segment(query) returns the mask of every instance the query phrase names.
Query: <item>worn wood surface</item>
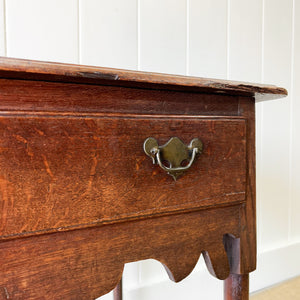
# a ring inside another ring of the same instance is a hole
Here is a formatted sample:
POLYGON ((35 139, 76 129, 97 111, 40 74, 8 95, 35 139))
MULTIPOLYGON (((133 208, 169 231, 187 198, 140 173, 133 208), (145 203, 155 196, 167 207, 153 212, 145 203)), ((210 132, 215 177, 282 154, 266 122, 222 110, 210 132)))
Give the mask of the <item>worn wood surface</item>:
POLYGON ((190 92, 183 93, 183 92, 163 90, 150 90, 143 89, 81 84, 35 81, 0 79, 0 110, 5 111, 21 111, 25 112, 32 111, 54 112, 95 113, 120 113, 133 114, 196 115, 201 115, 234 116, 238 115, 238 102, 236 97, 224 95, 223 97, 217 97, 213 95, 190 92))
POLYGON ((202 252, 210 273, 220 279, 228 278, 225 283, 225 300, 248 300, 248 275, 256 266, 255 181, 255 100, 286 96, 286 90, 272 86, 251 85, 225 81, 158 74, 0 58, 0 299, 94 299, 112 290, 121 279, 124 263, 151 258, 162 261, 172 281, 180 281, 190 273, 202 252), (176 182, 155 164, 143 151, 143 143, 146 138, 153 137, 163 144, 175 135, 188 144, 195 136, 202 140, 205 148, 190 169, 176 182))
POLYGON ((256 269, 256 194, 256 179, 255 175, 256 169, 255 134, 255 110, 254 99, 240 98, 240 114, 247 119, 247 172, 246 195, 247 193, 246 203, 241 206, 241 222, 242 226, 240 251, 241 261, 239 273, 244 274, 250 273, 256 269))
POLYGON ((0 135, 5 138, 0 139, 0 181, 3 206, 1 211, 0 226, 0 238, 6 238, 43 233, 56 230, 66 230, 138 218, 238 203, 245 201, 246 165, 246 128, 244 119, 205 118, 201 119, 152 117, 114 117, 52 116, 28 115, 23 116, 15 115, 0 116, 0 135), (156 137, 161 145, 165 143, 173 136, 177 136, 188 145, 194 137, 200 138, 204 145, 203 153, 197 157, 191 168, 176 182, 160 168, 143 152, 143 142, 150 136, 156 137))
POLYGON ((183 279, 193 270, 201 252, 205 252, 206 262, 212 274, 221 279, 225 279, 229 274, 229 265, 222 241, 223 234, 230 232, 238 238, 239 230, 239 206, 231 206, 224 208, 212 209, 208 210, 114 224, 91 228, 4 241, 0 242, 0 299, 53 299, 94 299, 112 290, 120 280, 124 263, 149 258, 156 259, 163 263, 171 279, 177 282, 183 279))
POLYGON ((240 98, 239 103, 240 115, 245 117, 247 121, 247 130, 246 134, 247 138, 247 145, 246 186, 246 202, 241 205, 241 228, 242 230, 240 239, 235 239, 233 236, 229 235, 224 236, 224 242, 225 248, 228 254, 229 261, 232 274, 248 274, 256 269, 256 193, 255 170, 255 112, 254 99, 244 98, 240 98))
POLYGON ((0 57, 0 78, 32 79, 37 80, 70 82, 112 85, 143 88, 176 90, 201 92, 202 93, 212 93, 232 95, 254 96, 259 100, 265 100, 283 97, 287 95, 287 91, 285 89, 273 86, 213 79, 202 78, 163 74, 132 71, 96 67, 34 61, 19 59, 0 57))

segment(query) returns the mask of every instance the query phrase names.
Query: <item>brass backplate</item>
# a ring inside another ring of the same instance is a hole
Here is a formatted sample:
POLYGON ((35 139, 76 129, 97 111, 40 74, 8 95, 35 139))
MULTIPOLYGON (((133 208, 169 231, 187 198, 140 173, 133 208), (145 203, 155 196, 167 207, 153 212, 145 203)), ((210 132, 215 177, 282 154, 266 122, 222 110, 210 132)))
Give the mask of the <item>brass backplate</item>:
POLYGON ((144 150, 146 154, 152 158, 154 164, 158 164, 170 175, 176 180, 178 176, 179 176, 190 167, 193 162, 195 155, 202 152, 203 145, 201 141, 197 138, 193 139, 188 146, 183 143, 178 137, 173 137, 165 144, 159 147, 157 140, 154 138, 150 137, 145 140, 144 145, 144 150))

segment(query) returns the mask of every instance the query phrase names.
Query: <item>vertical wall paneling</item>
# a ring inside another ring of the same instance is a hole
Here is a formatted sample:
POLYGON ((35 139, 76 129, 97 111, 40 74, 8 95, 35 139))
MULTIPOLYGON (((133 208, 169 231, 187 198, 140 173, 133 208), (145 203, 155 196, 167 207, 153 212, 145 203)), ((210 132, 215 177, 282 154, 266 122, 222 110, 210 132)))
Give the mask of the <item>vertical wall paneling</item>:
POLYGON ((10 0, 6 2, 6 27, 7 55, 13 57, 26 58, 51 61, 71 62, 75 64, 78 60, 78 28, 77 24, 78 20, 77 5, 77 0, 10 0))
POLYGON ((5 28, 6 27, 5 22, 5 0, 0 0, 0 56, 5 56, 6 54, 6 45, 5 41, 6 37, 5 28))
POLYGON ((189 75, 214 78, 226 78, 227 70, 227 0, 190 0, 189 5, 189 75))
POLYGON ((291 210, 291 239, 294 240, 300 241, 300 190, 299 186, 300 180, 300 115, 300 49, 300 2, 296 0, 294 2, 294 48, 293 55, 294 53, 293 84, 293 93, 292 120, 292 146, 293 146, 291 170, 292 186, 292 190, 291 197, 292 195, 291 210))
POLYGON ((80 0, 80 62, 84 64, 111 67, 130 69, 137 69, 137 0, 113 0, 109 1, 101 0, 80 0))
POLYGON ((141 53, 140 48, 140 39, 141 41, 140 34, 140 12, 141 0, 137 0, 137 70, 139 70, 141 69, 140 54, 141 53))
POLYGON ((261 82, 261 63, 262 31, 262 0, 254 0, 250 1, 246 0, 231 0, 230 2, 229 41, 229 69, 228 71, 230 80, 236 80, 252 82, 261 82))
MULTIPOLYGON (((261 194, 261 209, 263 214, 263 218, 261 222, 263 247, 266 249, 284 245, 288 240, 289 208, 288 208, 290 188, 289 187, 290 174, 289 170, 290 148, 290 130, 289 126, 290 110, 290 99, 286 98, 282 100, 264 102, 264 112, 262 128, 263 147, 262 152, 262 174, 261 183, 263 187, 261 194)), ((291 61, 292 29, 292 0, 265 0, 264 15, 264 81, 270 83, 280 85, 290 89, 291 83, 291 61)))
POLYGON ((190 69, 190 50, 189 52, 190 46, 190 2, 191 2, 190 0, 186 0, 186 51, 185 49, 186 53, 185 70, 185 75, 189 76, 190 74, 189 67, 190 69))
POLYGON ((172 0, 140 0, 140 59, 141 69, 147 71, 153 71, 166 73, 185 74, 186 70, 186 0, 178 0, 175 2, 172 0))

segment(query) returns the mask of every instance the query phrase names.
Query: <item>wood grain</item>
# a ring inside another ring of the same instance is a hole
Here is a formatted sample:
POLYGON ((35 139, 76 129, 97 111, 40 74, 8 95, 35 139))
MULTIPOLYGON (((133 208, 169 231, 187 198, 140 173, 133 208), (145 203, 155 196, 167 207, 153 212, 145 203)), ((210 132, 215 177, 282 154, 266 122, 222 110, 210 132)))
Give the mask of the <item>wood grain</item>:
POLYGON ((139 118, 101 117, 31 116, 27 116, 9 115, 0 117, 0 135, 4 137, 0 141, 1 154, 0 158, 1 210, 0 235, 2 239, 47 232, 55 230, 66 230, 131 219, 148 217, 216 206, 245 202, 246 164, 245 134, 246 130, 244 119, 204 118, 189 119, 181 118, 147 117, 139 118), (196 160, 191 168, 176 182, 153 162, 143 151, 143 142, 150 136, 156 137, 161 145, 165 143, 174 135, 179 136, 187 145, 194 137, 199 137, 205 146, 203 152, 196 160))
POLYGON ((229 266, 222 241, 223 234, 230 232, 238 237, 239 229, 239 210, 238 205, 224 208, 202 211, 108 225, 98 227, 11 240, 0 242, 0 299, 55 299, 94 299, 112 290, 120 280, 124 263, 149 258, 156 259, 163 263, 171 279, 177 282, 183 279, 193 270, 201 252, 206 252, 206 262, 213 275, 224 280, 229 274, 229 266))
POLYGON ((255 174, 256 170, 255 133, 255 108, 254 99, 244 98, 240 98, 240 113, 247 118, 247 179, 246 188, 247 194, 246 203, 241 206, 241 222, 242 228, 240 245, 241 257, 239 274, 246 274, 256 270, 256 253, 257 249, 256 242, 256 179, 255 174))
POLYGON ((17 80, 10 80, 0 79, 0 110, 29 111, 70 112, 102 113, 160 114, 195 115, 222 115, 231 116, 238 115, 238 102, 236 97, 230 96, 217 97, 214 95, 194 93, 186 93, 164 90, 152 90, 150 94, 149 90, 142 89, 80 84, 17 80))
POLYGON ((57 63, 53 63, 0 57, 0 78, 8 78, 50 81, 72 82, 108 85, 112 85, 156 89, 181 90, 186 92, 191 91, 204 93, 208 93, 255 97, 259 100, 265 100, 283 97, 287 95, 287 90, 274 86, 230 81, 173 75, 114 69, 57 63))
POLYGON ((230 264, 231 274, 248 274, 256 269, 256 192, 255 169, 255 106, 254 99, 244 98, 241 97, 239 101, 240 112, 241 116, 245 117, 247 121, 247 145, 246 188, 246 202, 240 206, 241 212, 241 230, 242 230, 239 240, 230 235, 224 236, 224 243, 226 251, 227 252, 230 264))
POLYGON ((121 279, 124 263, 151 258, 156 259, 163 263, 171 279, 177 282, 186 277, 193 269, 201 252, 211 275, 225 280, 225 299, 248 300, 248 273, 256 268, 255 179, 255 101, 282 97, 287 94, 286 89, 264 85, 253 85, 227 81, 71 65, 0 58, 0 279, 0 299, 94 299, 112 290, 121 279), (154 137, 162 145, 175 135, 187 144, 196 137, 202 140, 205 148, 189 170, 176 182, 147 157, 143 150, 144 139, 154 137))

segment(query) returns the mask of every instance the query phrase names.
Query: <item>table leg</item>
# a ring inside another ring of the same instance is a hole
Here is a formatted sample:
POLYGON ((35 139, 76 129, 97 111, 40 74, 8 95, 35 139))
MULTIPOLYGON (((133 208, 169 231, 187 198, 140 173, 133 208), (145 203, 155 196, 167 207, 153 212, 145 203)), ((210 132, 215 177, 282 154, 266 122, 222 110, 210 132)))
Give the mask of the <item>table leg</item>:
POLYGON ((114 288, 113 293, 113 299, 116 300, 121 300, 123 299, 122 294, 122 279, 121 279, 117 286, 114 288))
POLYGON ((248 300, 249 298, 249 274, 230 274, 228 278, 225 280, 224 285, 224 300, 248 300))

